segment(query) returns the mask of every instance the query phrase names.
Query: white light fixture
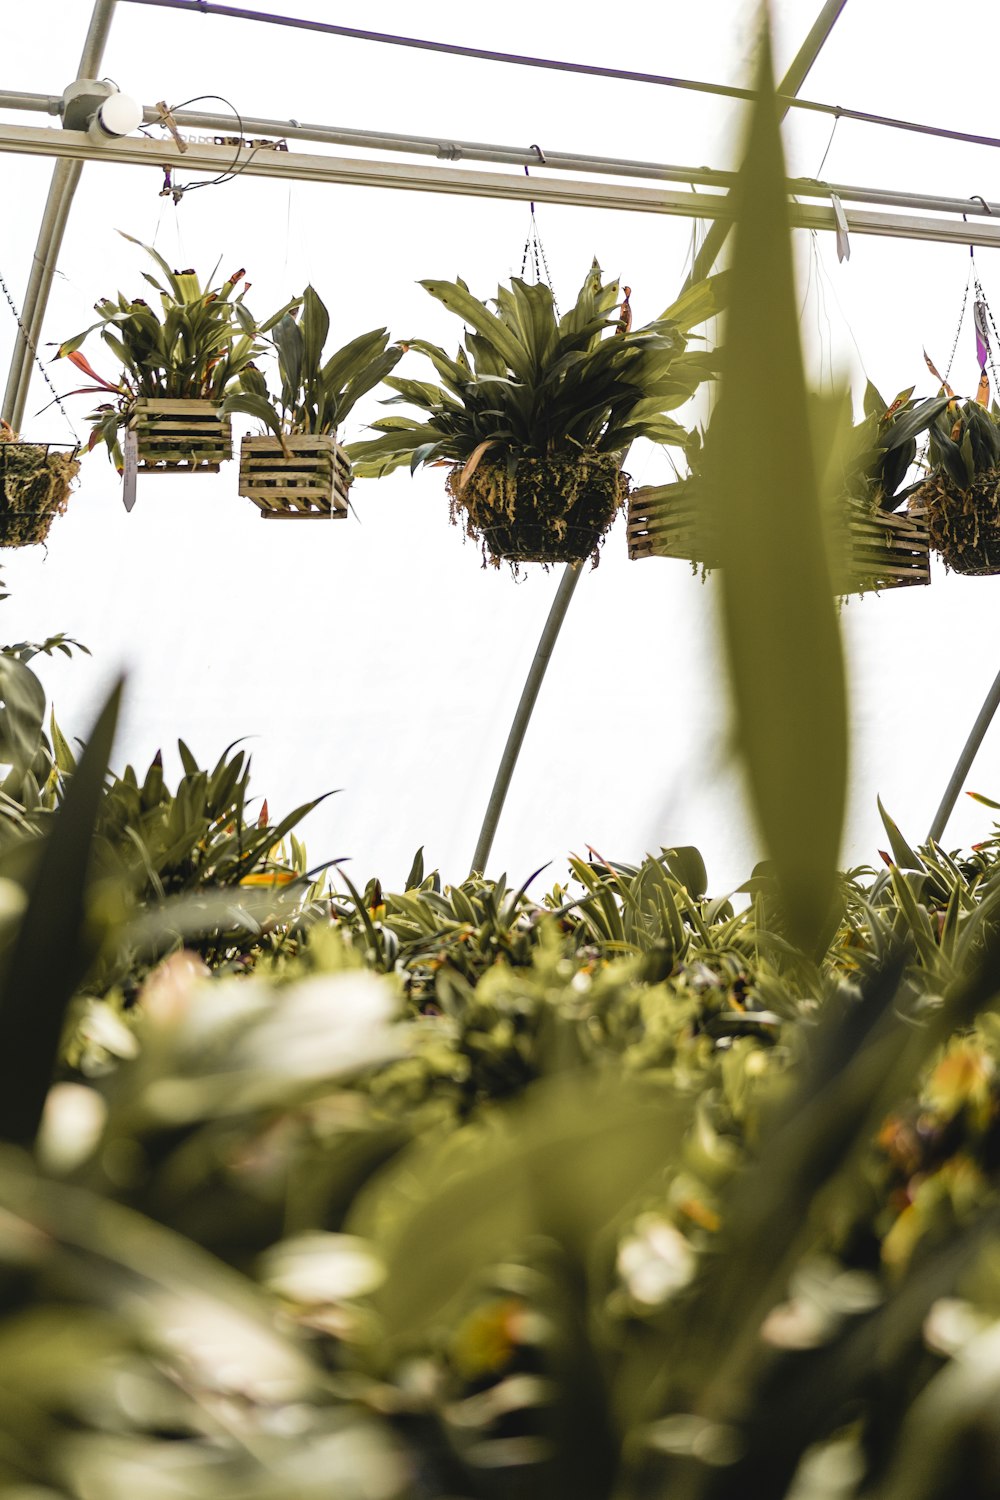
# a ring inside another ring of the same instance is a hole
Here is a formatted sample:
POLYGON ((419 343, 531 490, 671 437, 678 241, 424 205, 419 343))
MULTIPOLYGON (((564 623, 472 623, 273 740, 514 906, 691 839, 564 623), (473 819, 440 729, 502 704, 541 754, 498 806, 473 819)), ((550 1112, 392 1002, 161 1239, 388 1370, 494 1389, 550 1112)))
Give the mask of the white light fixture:
POLYGON ((88 126, 88 134, 93 141, 106 142, 132 134, 143 121, 143 108, 132 98, 116 90, 106 98, 93 115, 88 126))

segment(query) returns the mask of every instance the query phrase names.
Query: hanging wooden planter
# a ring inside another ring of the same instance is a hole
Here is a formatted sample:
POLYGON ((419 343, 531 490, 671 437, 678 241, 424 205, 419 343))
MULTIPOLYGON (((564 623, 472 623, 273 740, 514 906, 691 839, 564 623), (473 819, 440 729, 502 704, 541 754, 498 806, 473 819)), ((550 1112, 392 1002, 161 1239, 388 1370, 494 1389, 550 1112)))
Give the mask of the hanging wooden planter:
POLYGON ((643 486, 633 491, 629 500, 627 523, 627 542, 629 559, 634 560, 654 556, 682 559, 707 570, 717 567, 719 560, 706 526, 703 506, 699 502, 700 491, 696 480, 686 480, 664 486, 643 486))
MULTIPOLYGON (((846 502, 839 558, 834 560, 834 580, 836 593, 843 595, 930 583, 929 550, 930 538, 926 521, 919 514, 871 512, 857 502, 846 502)), ((633 561, 650 556, 677 557, 709 571, 720 563, 696 479, 673 484, 638 488, 630 497, 627 535, 629 556, 633 561)))
POLYGON ((222 414, 220 404, 202 400, 156 399, 141 398, 136 401, 129 425, 136 433, 138 469, 142 473, 218 472, 221 464, 232 458, 232 434, 230 417, 222 414))
POLYGON ((265 519, 344 519, 348 513, 348 492, 352 476, 350 463, 343 449, 331 434, 298 434, 285 437, 288 456, 276 437, 244 437, 241 448, 238 493, 254 502, 265 519))
POLYGON ((6 436, 0 428, 0 547, 17 548, 46 542, 53 519, 66 510, 72 482, 80 468, 75 448, 68 452, 58 451, 57 445, 25 442, 6 436))
POLYGON ((950 570, 966 576, 992 576, 1000 573, 1000 469, 987 469, 976 474, 968 488, 962 490, 946 471, 942 469, 933 471, 924 484, 912 494, 909 507, 911 514, 921 517, 929 532, 931 546, 950 570))
POLYGON ((505 461, 481 461, 461 485, 462 468, 453 469, 446 480, 452 522, 464 524, 467 535, 482 542, 484 562, 498 567, 503 562, 571 563, 591 559, 596 567, 601 540, 628 496, 629 478, 620 468, 621 454, 584 450, 577 454, 562 454, 544 458, 519 458, 511 474, 505 461))

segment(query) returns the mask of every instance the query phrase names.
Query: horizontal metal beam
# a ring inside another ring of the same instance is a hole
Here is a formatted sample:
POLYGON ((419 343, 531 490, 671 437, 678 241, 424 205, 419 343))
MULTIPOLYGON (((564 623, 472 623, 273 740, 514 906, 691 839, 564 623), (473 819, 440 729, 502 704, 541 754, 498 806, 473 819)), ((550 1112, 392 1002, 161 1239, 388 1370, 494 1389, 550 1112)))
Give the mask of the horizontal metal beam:
MULTIPOLYGON (((543 163, 535 148, 464 140, 445 136, 429 137, 243 115, 240 121, 244 137, 268 137, 369 150, 428 156, 452 162, 476 161, 554 171, 625 177, 729 189, 735 182, 734 172, 636 159, 587 155, 546 148, 543 163)), ((787 184, 791 197, 826 200, 835 195, 845 202, 926 212, 1000 218, 1000 202, 911 192, 792 177, 787 184)), ((202 130, 228 136, 235 134, 233 115, 178 109, 173 116, 181 130, 202 130)), ((62 96, 0 90, 0 109, 19 109, 56 115, 62 111, 62 96)), ((143 117, 147 124, 158 125, 161 115, 156 107, 144 106, 143 117)))
POLYGON ((9 110, 17 109, 51 114, 56 115, 61 113, 63 105, 62 95, 49 95, 19 91, 0 90, 0 109, 9 110))
MULTIPOLYGON (((182 156, 172 143, 131 136, 106 144, 93 142, 85 132, 0 124, 0 151, 147 166, 216 175, 234 168, 251 176, 526 201, 541 201, 564 205, 661 214, 710 220, 730 218, 733 207, 723 193, 695 193, 621 183, 472 170, 431 164, 345 158, 270 150, 240 151, 237 161, 232 147, 191 143, 182 156)), ((845 212, 852 233, 929 241, 1000 247, 1000 218, 979 217, 968 222, 851 208, 845 212)), ((791 222, 797 227, 833 231, 837 225, 830 207, 791 202, 791 222)))

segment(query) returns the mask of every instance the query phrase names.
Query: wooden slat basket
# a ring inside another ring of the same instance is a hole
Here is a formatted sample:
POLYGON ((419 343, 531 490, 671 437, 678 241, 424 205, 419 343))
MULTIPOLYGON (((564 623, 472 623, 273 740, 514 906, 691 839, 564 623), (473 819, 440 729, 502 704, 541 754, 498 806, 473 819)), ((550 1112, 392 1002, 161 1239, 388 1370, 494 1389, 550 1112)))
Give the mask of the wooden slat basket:
POLYGON ((299 434, 284 438, 291 457, 286 456, 277 437, 246 437, 242 440, 239 477, 239 494, 253 501, 265 519, 344 519, 348 513, 348 491, 351 480, 351 466, 346 454, 331 434, 299 434))
POLYGON ((163 399, 138 399, 130 423, 137 436, 138 470, 144 473, 218 472, 220 464, 232 459, 232 434, 230 417, 222 414, 220 404, 201 400, 163 399))
MULTIPOLYGON (((836 591, 842 595, 930 583, 929 536, 926 520, 919 514, 891 513, 869 514, 859 503, 847 503, 840 561, 834 563, 836 591)), ((708 569, 718 566, 718 555, 700 498, 697 481, 682 481, 674 484, 639 488, 630 497, 627 528, 628 553, 632 560, 655 556, 679 558, 708 569)))

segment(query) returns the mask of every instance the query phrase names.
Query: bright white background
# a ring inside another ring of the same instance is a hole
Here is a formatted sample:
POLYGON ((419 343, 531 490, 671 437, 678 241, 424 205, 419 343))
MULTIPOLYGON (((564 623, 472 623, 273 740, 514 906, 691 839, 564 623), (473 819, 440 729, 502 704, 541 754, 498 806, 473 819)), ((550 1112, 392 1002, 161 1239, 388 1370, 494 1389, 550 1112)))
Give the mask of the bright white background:
MULTIPOLYGON (((178 733, 206 763, 238 736, 249 736, 256 790, 275 813, 336 787, 305 827, 312 860, 350 855, 352 876, 400 883, 418 844, 450 880, 464 876, 514 708, 559 576, 533 567, 525 583, 480 567, 477 553, 448 523, 440 470, 355 485, 356 521, 269 529, 236 493, 236 464, 216 476, 142 479, 131 516, 102 450, 85 461, 81 485, 47 547, 2 554, 9 598, 0 619, 6 641, 63 630, 87 643, 94 657, 38 665, 64 729, 83 735, 106 683, 124 667, 130 686, 116 760, 144 768, 158 747, 174 774, 178 733)), ((715 589, 672 560, 627 561, 620 519, 594 572, 581 580, 542 691, 489 864, 518 878, 587 845, 629 861, 662 844, 698 843, 717 890, 743 879, 755 854, 728 763, 724 681, 714 641, 715 589)), ((519 268, 529 221, 527 205, 393 191, 243 180, 193 193, 175 210, 152 169, 87 164, 69 222, 43 338, 55 343, 87 326, 97 296, 141 289, 146 260, 115 228, 152 241, 175 266, 249 268, 252 308, 262 316, 311 279, 329 305, 338 344, 377 324, 454 347, 461 329, 415 282, 462 275, 481 297, 519 268)), ((728 166, 734 161, 740 110, 725 101, 644 85, 566 76, 122 3, 100 71, 144 103, 221 93, 245 115, 697 165, 728 166)), ((853 792, 843 862, 870 862, 885 842, 874 801, 878 792, 914 842, 923 836, 965 736, 1000 663, 1000 580, 955 579, 935 565, 933 585, 850 602, 843 615, 853 699, 853 792)), ((288 14, 479 46, 725 82, 747 82, 755 10, 744 0, 610 10, 588 2, 572 7, 513 0, 501 9, 465 4, 286 0, 288 14)), ((860 398, 865 370, 888 397, 910 383, 931 394, 920 348, 947 362, 969 265, 967 250, 854 236, 850 263, 838 265, 831 238, 797 235, 813 380, 844 374, 860 398)), ((977 63, 1000 50, 1000 12, 980 7, 974 29, 944 25, 932 0, 850 0, 802 92, 807 98, 989 133, 997 121, 977 63)), ((654 317, 677 295, 691 251, 692 225, 655 215, 540 206, 537 215, 558 300, 570 303, 592 257, 631 285, 637 324, 654 317)), ((828 181, 1000 199, 997 152, 841 121, 822 173, 828 181)), ((5 1, 0 87, 58 94, 74 77, 90 13, 90 0, 5 1)), ((21 301, 51 168, 43 159, 5 155, 0 272, 21 301)), ((816 175, 830 134, 830 118, 796 112, 785 129, 790 172, 816 175)), ((820 0, 778 0, 774 7, 779 76, 814 19, 820 0)), ((24 429, 30 437, 66 439, 65 424, 36 377, 24 429)), ((944 841, 953 848, 989 833, 986 811, 963 798, 944 841)), ((1000 795, 1000 727, 990 733, 968 785, 1000 795)), ((953 370, 957 389, 972 395, 978 379, 970 317, 953 370)), ((638 483, 669 476, 664 454, 635 448, 628 466, 638 483)), ((997 252, 978 252, 979 274, 1000 310, 997 252)), ((7 367, 15 324, 0 302, 0 362, 7 367)), ((373 397, 347 427, 352 439, 379 413, 373 397)), ((86 346, 98 369, 114 374, 109 350, 86 346)), ((78 432, 86 431, 87 397, 71 404, 78 432)), ((45 125, 46 116, 10 112, 9 123, 45 125)), ((57 364, 59 389, 79 383, 57 364)), ((426 375, 414 355, 401 370, 426 375)))

